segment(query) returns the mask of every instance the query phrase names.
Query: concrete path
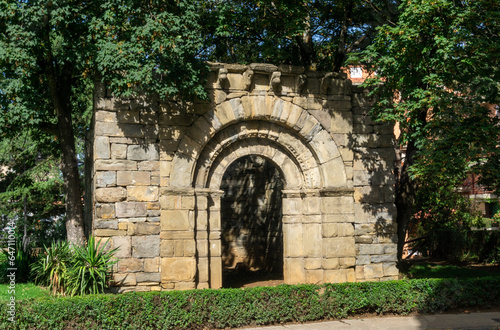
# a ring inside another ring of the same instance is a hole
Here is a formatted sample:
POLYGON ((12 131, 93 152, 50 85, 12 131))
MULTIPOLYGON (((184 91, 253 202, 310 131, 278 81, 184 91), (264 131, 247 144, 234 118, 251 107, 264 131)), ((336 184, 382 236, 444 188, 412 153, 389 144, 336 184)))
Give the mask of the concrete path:
POLYGON ((490 312, 486 313, 454 314, 425 315, 415 316, 377 317, 362 319, 348 319, 336 321, 330 321, 300 324, 294 324, 279 326, 274 326, 251 328, 246 328, 246 330, 283 330, 287 329, 300 330, 322 330, 333 329, 337 330, 354 329, 412 330, 423 329, 491 329, 500 330, 500 312, 490 312))

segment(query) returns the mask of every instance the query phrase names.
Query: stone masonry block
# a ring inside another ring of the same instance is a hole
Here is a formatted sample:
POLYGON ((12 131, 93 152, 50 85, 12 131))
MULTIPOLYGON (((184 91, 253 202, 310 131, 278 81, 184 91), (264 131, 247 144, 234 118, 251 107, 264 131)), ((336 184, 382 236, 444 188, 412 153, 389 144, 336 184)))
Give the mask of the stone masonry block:
POLYGON ((158 272, 153 273, 151 272, 144 272, 136 275, 137 283, 160 283, 161 281, 161 274, 158 272))
POLYGON ((130 145, 128 146, 127 155, 128 160, 140 160, 138 161, 147 160, 159 160, 159 154, 157 145, 151 144, 147 144, 149 145, 130 145))
POLYGON ((96 159, 109 159, 110 157, 110 148, 109 137, 99 136, 95 137, 94 146, 95 147, 94 151, 96 159))
POLYGON ((158 224, 148 223, 136 223, 135 226, 135 235, 159 235, 160 233, 160 228, 158 224))
POLYGON ((161 214, 161 230, 189 230, 193 229, 190 219, 188 210, 163 210, 161 214))
POLYGON ((147 203, 145 202, 119 202, 121 203, 116 203, 116 217, 119 218, 126 218, 143 217, 147 215, 147 203))
POLYGON ((131 237, 129 236, 116 236, 112 238, 113 246, 113 248, 117 248, 117 250, 114 254, 115 257, 120 258, 130 258, 132 253, 131 246, 131 237))
POLYGON ((356 254, 355 245, 355 241, 354 237, 338 237, 336 238, 327 238, 323 239, 323 255, 328 258, 337 257, 354 257, 356 254))
POLYGON ((115 218, 115 205, 114 203, 106 204, 100 204, 100 203, 95 205, 95 208, 96 218, 105 219, 111 219, 115 218))
POLYGON ((97 188, 95 191, 96 201, 105 203, 118 202, 122 201, 126 199, 126 191, 125 189, 120 187, 115 187, 117 188, 97 188))
POLYGON ((111 158, 114 159, 126 159, 127 157, 127 144, 120 144, 115 143, 111 144, 111 158))
POLYGON ((116 185, 116 172, 112 171, 108 172, 97 172, 95 177, 96 179, 96 186, 97 188, 106 187, 111 187, 116 185))
POLYGON ((116 179, 117 185, 122 186, 127 186, 132 185, 139 186, 146 185, 150 185, 151 171, 118 171, 116 175, 116 179))
POLYGON ((162 282, 189 282, 194 281, 196 273, 196 258, 178 257, 173 257, 171 258, 161 258, 161 278, 162 282))
POLYGON ((123 258, 118 261, 117 266, 117 271, 120 272, 130 273, 137 272, 142 272, 144 263, 143 264, 143 259, 133 258, 123 258))
POLYGON ((144 261, 144 271, 150 273, 155 273, 159 271, 159 264, 160 258, 158 257, 154 257, 156 258, 145 258, 144 261))
POLYGON ((115 286, 135 286, 137 283, 135 274, 113 274, 113 282, 115 286))
POLYGON ((145 236, 132 236, 132 255, 137 258, 147 258, 158 257, 160 254, 160 235, 149 235, 145 236))
POLYGON ((352 223, 323 223, 323 237, 327 238, 336 237, 348 237, 353 235, 354 233, 354 227, 352 223))
POLYGON ((127 189, 127 196, 129 201, 149 202, 154 201, 158 201, 158 187, 148 186, 128 186, 127 189))
POLYGON ((308 224, 303 226, 303 237, 304 253, 306 257, 320 257, 322 253, 321 243, 322 239, 322 228, 321 224, 308 224))
POLYGON ((99 159, 94 162, 96 172, 97 171, 121 171, 130 170, 134 171, 137 170, 137 162, 128 160, 99 160, 99 159))

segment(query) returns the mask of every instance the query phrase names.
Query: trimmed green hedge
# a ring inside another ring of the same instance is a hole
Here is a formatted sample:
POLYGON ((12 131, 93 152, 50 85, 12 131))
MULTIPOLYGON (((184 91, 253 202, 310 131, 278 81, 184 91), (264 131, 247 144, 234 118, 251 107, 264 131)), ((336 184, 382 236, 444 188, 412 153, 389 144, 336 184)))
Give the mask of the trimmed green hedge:
POLYGON ((0 309, 0 328, 37 329, 190 329, 236 327, 246 326, 343 318, 362 313, 397 314, 407 314, 412 312, 429 313, 439 312, 458 307, 486 307, 500 303, 500 277, 486 277, 473 279, 431 279, 316 285, 287 285, 242 289, 199 290, 163 292, 131 293, 115 295, 94 295, 65 298, 34 299, 19 302, 16 307, 16 320, 15 327, 9 322, 6 308, 0 309))

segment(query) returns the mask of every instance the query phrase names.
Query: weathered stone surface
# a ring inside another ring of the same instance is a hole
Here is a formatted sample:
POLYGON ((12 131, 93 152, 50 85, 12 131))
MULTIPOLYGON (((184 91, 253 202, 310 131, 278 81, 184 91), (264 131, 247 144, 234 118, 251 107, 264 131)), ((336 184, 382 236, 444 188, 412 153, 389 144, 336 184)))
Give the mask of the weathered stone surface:
POLYGON ((184 282, 194 282, 196 271, 196 261, 194 258, 175 257, 171 258, 161 258, 161 265, 162 273, 161 271, 162 282, 184 282))
POLYGON ((190 219, 189 212, 191 211, 185 210, 164 210, 161 214, 161 230, 189 230, 193 229, 193 225, 194 225, 190 219))
POLYGON ((114 285, 119 286, 133 286, 137 284, 136 278, 136 274, 119 274, 115 273, 114 275, 113 273, 113 279, 114 285))
POLYGON ((137 170, 137 162, 129 160, 96 160, 94 164, 95 164, 95 170, 98 171, 116 171, 137 170))
POLYGON ((108 203, 113 202, 119 202, 125 200, 127 195, 126 189, 119 187, 115 188, 100 188, 96 189, 95 194, 97 203, 98 202, 108 203))
POLYGON ((117 266, 117 271, 120 272, 129 273, 142 272, 144 267, 144 263, 142 259, 126 257, 123 257, 118 261, 117 266))
POLYGON ((96 204, 95 206, 96 218, 105 219, 110 219, 115 218, 115 204, 113 203, 111 204, 96 204))
POLYGON ((159 235, 160 233, 160 227, 158 224, 146 223, 139 223, 135 224, 135 235, 159 235))
POLYGON ((140 161, 145 160, 159 160, 159 155, 158 148, 156 145, 150 144, 148 145, 132 145, 128 146, 127 153, 127 158, 130 160, 136 160, 140 161))
POLYGON ((158 257, 154 257, 156 258, 145 258, 144 261, 144 271, 147 272, 151 273, 155 273, 159 271, 159 266, 160 258, 158 257))
MULTIPOLYGON (((373 100, 367 100, 367 91, 351 85, 344 75, 299 69, 287 66, 211 64, 213 72, 207 77, 211 102, 187 102, 174 98, 167 100, 142 95, 129 99, 117 99, 97 85, 93 152, 94 161, 93 178, 94 208, 94 235, 112 239, 111 247, 120 247, 116 253, 120 261, 114 268, 125 290, 162 290, 218 287, 222 285, 222 259, 224 228, 228 222, 221 214, 221 196, 229 193, 223 182, 228 168, 245 156, 257 156, 270 160, 270 165, 277 168, 283 182, 282 187, 271 186, 264 189, 267 193, 257 197, 259 187, 250 185, 239 188, 255 192, 247 200, 256 200, 253 209, 246 209, 233 200, 237 216, 251 218, 251 214, 264 212, 267 197, 282 192, 282 204, 269 208, 281 211, 283 267, 285 283, 313 283, 389 279, 397 278, 396 258, 396 237, 393 166, 395 155, 392 126, 375 124, 367 115, 373 100)), ((241 233, 256 241, 259 234, 245 233, 241 233)))
POLYGON ((138 258, 147 258, 158 257, 160 254, 160 239, 159 235, 149 235, 145 236, 132 236, 132 253, 133 257, 138 258))
POLYGON ((161 281, 161 274, 157 272, 156 273, 144 272, 145 273, 140 273, 136 275, 137 284, 138 283, 147 282, 151 282, 160 283, 161 281))
POLYGON ((130 258, 131 256, 131 237, 129 236, 114 236, 112 239, 113 244, 113 248, 116 248, 117 250, 114 254, 115 257, 120 258, 130 258))
POLYGON ((146 186, 128 186, 127 189, 127 196, 129 201, 149 202, 154 201, 158 201, 158 187, 146 186))
POLYGON ((146 216, 147 214, 147 203, 145 202, 119 202, 121 203, 116 203, 116 217, 121 218, 130 218, 146 216))
POLYGON ((112 171, 114 172, 97 172, 96 175, 96 187, 111 187, 116 185, 116 172, 112 171))
POLYGON ((329 238, 332 237, 349 237, 353 235, 354 233, 354 229, 353 224, 349 223, 324 223, 323 226, 323 237, 329 238))
POLYGON ((353 257, 356 255, 355 250, 355 242, 354 237, 338 237, 336 238, 327 238, 323 239, 323 255, 330 258, 335 257, 353 257))
POLYGON ((127 157, 127 144, 122 144, 115 143, 111 144, 111 158, 114 159, 126 159, 127 157))
POLYGON ((96 159, 109 159, 110 157, 110 148, 109 137, 99 136, 97 137, 96 137, 94 142, 95 150, 95 155, 96 159))
POLYGON ((151 171, 118 171, 116 174, 116 184, 121 186, 125 186, 136 185, 134 186, 150 185, 151 181, 151 171))
POLYGON ((96 220, 95 223, 94 228, 97 229, 119 229, 117 220, 96 220))

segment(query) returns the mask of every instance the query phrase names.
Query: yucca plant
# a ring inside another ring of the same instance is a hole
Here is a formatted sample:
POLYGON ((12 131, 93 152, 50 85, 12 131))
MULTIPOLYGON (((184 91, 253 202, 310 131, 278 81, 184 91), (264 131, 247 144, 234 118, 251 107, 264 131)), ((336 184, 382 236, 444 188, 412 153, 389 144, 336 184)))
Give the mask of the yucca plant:
POLYGON ((72 295, 94 294, 103 292, 107 286, 111 275, 112 267, 117 261, 113 258, 113 254, 117 249, 106 251, 108 240, 104 244, 96 243, 94 237, 90 237, 88 243, 84 246, 74 246, 72 258, 66 281, 66 293, 72 295))
POLYGON ((65 283, 68 268, 71 267, 71 262, 72 256, 70 244, 66 241, 59 242, 52 242, 50 247, 44 246, 44 254, 36 261, 32 267, 32 271, 35 277, 36 282, 43 285, 48 285, 53 294, 64 294, 65 288, 65 283))

